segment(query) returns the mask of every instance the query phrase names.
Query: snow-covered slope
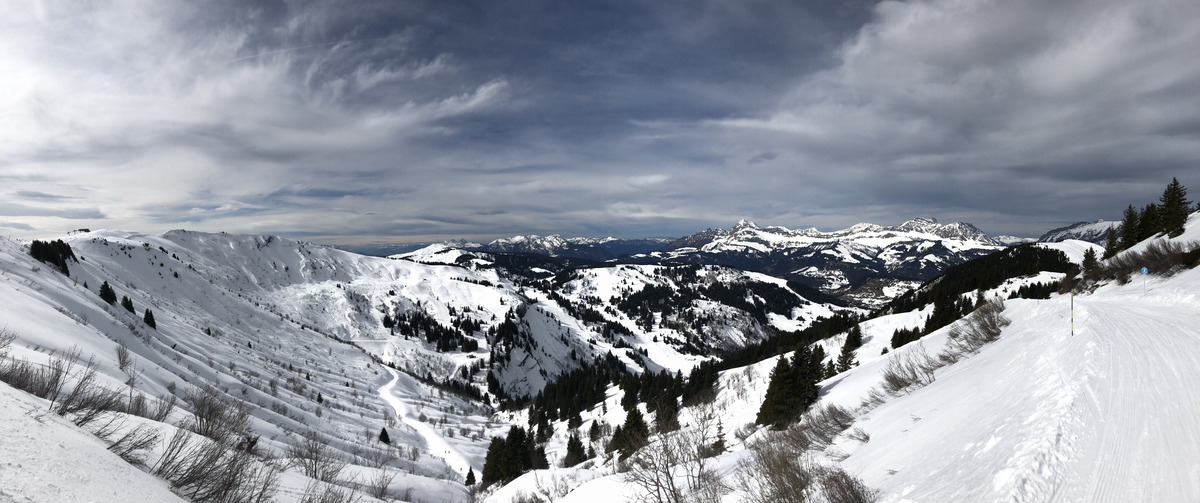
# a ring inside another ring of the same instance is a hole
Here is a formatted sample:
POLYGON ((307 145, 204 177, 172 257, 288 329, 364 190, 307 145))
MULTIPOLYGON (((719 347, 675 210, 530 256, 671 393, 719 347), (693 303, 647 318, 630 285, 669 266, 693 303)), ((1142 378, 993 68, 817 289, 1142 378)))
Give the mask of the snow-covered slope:
MULTIPOLYGON (((1200 417, 1200 390, 1192 384, 1200 362, 1200 268, 1191 268, 1169 277, 1150 276, 1127 284, 1108 283, 1086 293, 1039 300, 1009 299, 1002 314, 1011 320, 998 339, 958 362, 939 367, 928 385, 867 401, 870 392, 881 388, 882 374, 891 363, 924 354, 935 358, 946 347, 953 325, 895 350, 886 344, 892 330, 922 325, 930 309, 883 316, 861 323, 865 344, 856 351, 860 365, 821 383, 821 405, 836 404, 853 411, 854 423, 828 447, 812 452, 815 463, 840 467, 877 492, 877 502, 971 501, 978 502, 1183 502, 1200 501, 1200 435, 1194 432, 1195 417, 1200 417)), ((741 438, 756 439, 765 434, 751 425, 762 402, 775 358, 721 373, 715 408, 718 418, 734 435, 726 441, 732 450, 708 462, 731 489, 721 501, 745 501, 737 483, 741 462, 751 456, 741 438)), ((570 487, 562 501, 628 500, 644 494, 611 464, 591 464, 580 470, 540 472, 523 477, 488 500, 499 502, 521 493, 548 495, 551 480, 570 487)), ((1192 214, 1187 232, 1175 240, 1192 249, 1200 245, 1200 213, 1192 214)), ((584 421, 620 422, 618 391, 607 405, 608 414, 592 411, 584 421)), ((1076 256, 1092 244, 1078 241, 1047 245, 1076 256)), ((1056 278, 1056 274, 1016 279, 985 295, 1000 295, 1024 281, 1056 278)), ((679 415, 686 431, 697 410, 687 408, 679 415)), ((841 343, 836 338, 819 342, 829 352, 841 343)), ((1126 254, 1144 250, 1150 243, 1144 241, 1126 254)))
POLYGON ((1067 226, 1051 230, 1042 235, 1037 241, 1045 243, 1064 241, 1070 239, 1085 241, 1097 244, 1103 244, 1110 230, 1114 232, 1119 232, 1122 223, 1102 220, 1098 220, 1094 222, 1080 222, 1067 226))

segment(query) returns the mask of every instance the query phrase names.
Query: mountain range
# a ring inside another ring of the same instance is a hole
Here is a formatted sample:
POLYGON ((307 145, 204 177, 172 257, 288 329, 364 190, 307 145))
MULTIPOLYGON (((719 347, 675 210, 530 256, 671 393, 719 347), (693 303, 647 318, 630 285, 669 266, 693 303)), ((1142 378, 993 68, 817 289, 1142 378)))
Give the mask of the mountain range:
MULTIPOLYGON (((738 480, 768 476, 747 464, 766 447, 792 441, 755 424, 781 356, 791 359, 797 347, 819 358, 818 404, 843 425, 806 441, 802 457, 815 480, 859 480, 883 501, 1041 501, 1062 493, 1093 501, 1190 501, 1200 496, 1200 486, 1190 479, 1200 438, 1184 433, 1200 402, 1185 382, 1200 355, 1190 338, 1198 269, 1176 266, 1142 281, 1089 282, 1073 299, 1051 293, 1095 243, 1074 239, 1007 249, 1014 258, 1035 249, 1062 255, 1014 277, 974 259, 1005 248, 972 226, 918 218, 897 226, 862 224, 836 232, 764 227, 746 221, 659 244, 660 248, 605 260, 441 244, 390 257, 372 257, 275 236, 172 231, 157 235, 108 230, 77 233, 47 245, 0 238, 0 374, 9 384, 40 375, 16 370, 66 368, 62 394, 1 384, 0 501, 80 499, 111 501, 197 499, 202 484, 164 468, 173 439, 222 449, 196 473, 220 474, 239 459, 236 473, 272 489, 277 502, 333 500, 336 494, 401 501, 587 501, 644 497, 629 471, 678 437, 707 447, 705 461, 726 497, 742 502, 755 488, 738 480), (936 329, 931 321, 979 299, 995 299, 1007 317, 998 339, 971 351, 940 359, 975 322, 965 318, 936 329), (552 465, 482 489, 463 480, 484 475, 498 438, 521 439, 552 465), (57 406, 85 385, 105 388, 123 404, 90 424, 57 406), (230 436, 208 441, 194 418, 204 413, 205 395, 244 412, 230 436), (654 428, 648 450, 627 460, 609 448, 637 410, 654 428), (710 371, 711 396, 678 402, 678 431, 666 422, 658 385, 681 393, 710 371), (880 392, 891 372, 919 368, 923 386, 880 392), (948 291, 925 304, 917 294, 889 303, 917 283, 921 292, 948 291), (332 472, 309 471, 308 455, 334 462, 332 472), (896 336, 929 326, 916 343, 896 344, 896 336), (580 438, 585 461, 562 468, 580 438), (1148 473, 1161 474, 1164 484, 1140 485, 1148 473), (133 434, 152 438, 141 447, 129 446, 133 434), (873 281, 883 293, 873 297, 862 294, 873 281), (146 404, 164 408, 164 416, 149 414, 146 404), (867 307, 885 302, 890 309, 870 313, 867 307), (1137 437, 1142 448, 1119 441, 1137 437)), ((1196 255, 1200 215, 1195 213, 1182 237, 1149 239, 1105 263, 1114 268, 1176 242, 1181 257, 1196 255)), ((666 465, 689 471, 701 460, 666 465)))

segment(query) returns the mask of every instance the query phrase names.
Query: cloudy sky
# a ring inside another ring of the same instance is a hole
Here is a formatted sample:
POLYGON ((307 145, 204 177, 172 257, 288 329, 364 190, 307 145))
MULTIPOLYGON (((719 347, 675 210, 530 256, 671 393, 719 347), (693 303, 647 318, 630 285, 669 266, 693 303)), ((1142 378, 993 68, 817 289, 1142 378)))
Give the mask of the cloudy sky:
POLYGON ((838 229, 861 221, 894 225, 916 215, 971 222, 990 234, 1033 235, 1078 220, 1119 218, 1124 205, 1153 202, 1174 175, 1200 198, 1200 5, 1196 0, 937 0, 876 3, 856 0, 459 1, 0 0, 0 236, 49 237, 82 227, 159 232, 173 228, 275 234, 329 243, 407 242, 490 238, 525 233, 627 237, 678 236, 748 218, 765 225, 838 229))

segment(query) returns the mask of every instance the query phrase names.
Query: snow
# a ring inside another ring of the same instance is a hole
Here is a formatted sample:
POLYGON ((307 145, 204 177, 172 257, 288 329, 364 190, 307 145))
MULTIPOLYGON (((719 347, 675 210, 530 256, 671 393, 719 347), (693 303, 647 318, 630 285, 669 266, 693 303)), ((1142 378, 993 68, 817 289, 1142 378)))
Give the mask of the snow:
MULTIPOLYGON (((1192 270, 1182 277, 1157 283, 1157 295, 1143 297, 1137 285, 1107 286, 1089 296, 1076 296, 1075 335, 1070 336, 1069 299, 1061 296, 1049 301, 1009 300, 1007 315, 1014 320, 1001 339, 974 357, 939 371, 936 383, 882 405, 857 425, 871 434, 871 441, 854 451, 843 464, 883 493, 882 501, 1143 501, 1200 501, 1200 464, 1191 453, 1200 452, 1200 436, 1189 434, 1200 411, 1200 390, 1186 384, 1200 365, 1200 348, 1193 328, 1200 325, 1200 307, 1193 287, 1200 282, 1200 271, 1192 270)), ((925 341, 934 352, 937 338, 925 341)))
POLYGON ((1104 248, 1099 245, 1085 241, 1069 239, 1058 242, 1048 243, 1037 243, 1037 246, 1049 249, 1058 250, 1064 252, 1070 261, 1077 264, 1082 263, 1084 255, 1088 249, 1092 249, 1096 254, 1097 260, 1104 255, 1104 248))
MULTIPOLYGON (((319 431, 339 453, 354 461, 347 471, 366 476, 377 469, 350 453, 380 448, 374 437, 385 423, 395 445, 419 447, 419 460, 396 457, 394 490, 413 489, 412 500, 462 500, 461 476, 470 468, 479 476, 489 439, 526 420, 523 411, 495 413, 377 364, 376 357, 417 373, 447 380, 484 353, 440 355, 416 341, 391 336, 380 326, 381 306, 422 310, 445 322, 465 307, 488 327, 515 305, 528 303, 527 323, 542 347, 519 380, 566 357, 569 348, 587 346, 588 328, 566 318, 558 304, 502 280, 492 271, 365 257, 279 238, 173 231, 156 237, 121 231, 98 231, 68 238, 80 259, 66 277, 31 259, 19 242, 0 238, 0 325, 18 335, 9 353, 39 364, 75 346, 85 358, 95 355, 101 385, 121 390, 126 378, 113 358, 118 342, 134 352, 139 390, 153 397, 201 383, 213 383, 254 404, 252 427, 263 449, 277 454, 297 432, 319 431), (137 314, 100 302, 94 291, 104 279, 135 303, 137 314), (146 306, 156 311, 157 330, 139 321, 146 306), (565 345, 556 343, 564 332, 578 338, 565 345), (267 379, 278 380, 279 390, 267 390, 267 379)), ((935 356, 948 339, 948 328, 883 355, 895 328, 923 325, 930 308, 878 318, 863 323, 864 346, 857 351, 859 366, 820 383, 823 401, 856 410, 855 425, 870 436, 866 443, 841 437, 815 460, 839 465, 879 492, 880 502, 957 501, 1200 501, 1200 438, 1194 427, 1200 414, 1200 390, 1193 386, 1200 359, 1200 268, 1167 277, 1149 276, 1125 285, 1110 283, 1074 298, 1055 296, 1047 300, 1008 299, 1005 314, 1013 323, 977 354, 936 371, 935 382, 869 408, 859 406, 890 360, 924 349, 935 356)), ((164 482, 110 454, 105 442, 47 410, 47 402, 0 385, 0 501, 177 501, 164 482)), ((731 451, 713 461, 727 483, 746 452, 741 437, 762 435, 752 426, 776 360, 771 359, 720 373, 715 407, 731 451)), ((613 464, 593 460, 576 469, 536 471, 484 496, 499 503, 520 495, 537 493, 566 501, 619 501, 637 496, 613 464)), ((621 266, 582 274, 574 294, 607 298, 654 281, 654 266, 621 266)), ((584 430, 597 420, 613 426, 623 420, 620 391, 612 388, 604 405, 582 414, 584 430)), ((697 360, 649 341, 658 331, 635 336, 662 365, 686 368, 697 360)), ((280 502, 298 501, 306 479, 291 469, 281 476, 280 502)), ((552 462, 561 458, 567 428, 559 422, 547 452, 552 462)), ((1009 281, 993 293, 1059 277, 1045 273, 1009 281)), ((1200 214, 1193 214, 1180 243, 1200 242, 1200 214)), ((1047 245, 1079 258, 1090 245, 1069 241, 1047 245)), ((819 342, 833 358, 844 335, 819 342)), ((694 409, 679 414, 685 429, 694 423, 694 409)), ((735 274, 721 268, 705 268, 704 275, 735 274)), ((169 421, 176 424, 186 413, 177 407, 169 421)), ((742 501, 735 491, 722 501, 742 501)), ((773 319, 785 327, 796 319, 773 319)), ((611 350, 597 341, 595 351, 611 350)), ((807 318, 819 312, 792 313, 807 318)))
MULTIPOLYGON (((392 380, 378 390, 380 395, 396 412, 401 421, 417 432, 424 442, 427 451, 436 457, 441 458, 460 476, 465 478, 471 465, 465 458, 428 424, 420 421, 417 417, 411 414, 408 406, 398 397, 393 392, 401 378, 401 373, 389 368, 388 372, 392 375, 392 380)), ((482 470, 482 463, 478 467, 482 470)), ((411 380, 413 378, 404 376, 411 380)))
POLYGON ((80 429, 68 420, 48 411, 49 403, 0 382, 0 438, 4 439, 0 444, 0 502, 10 503, 68 501, 84 501, 97 503, 160 502, 184 502, 170 491, 165 482, 129 464, 108 450, 105 443, 90 433, 80 429))

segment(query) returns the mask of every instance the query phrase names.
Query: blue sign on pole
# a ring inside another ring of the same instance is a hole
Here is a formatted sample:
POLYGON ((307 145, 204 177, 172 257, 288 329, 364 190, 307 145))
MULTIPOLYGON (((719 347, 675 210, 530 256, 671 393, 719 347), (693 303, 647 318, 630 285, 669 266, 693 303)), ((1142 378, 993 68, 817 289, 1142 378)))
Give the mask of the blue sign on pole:
POLYGON ((1143 274, 1148 274, 1148 268, 1146 267, 1142 267, 1140 271, 1143 274))

